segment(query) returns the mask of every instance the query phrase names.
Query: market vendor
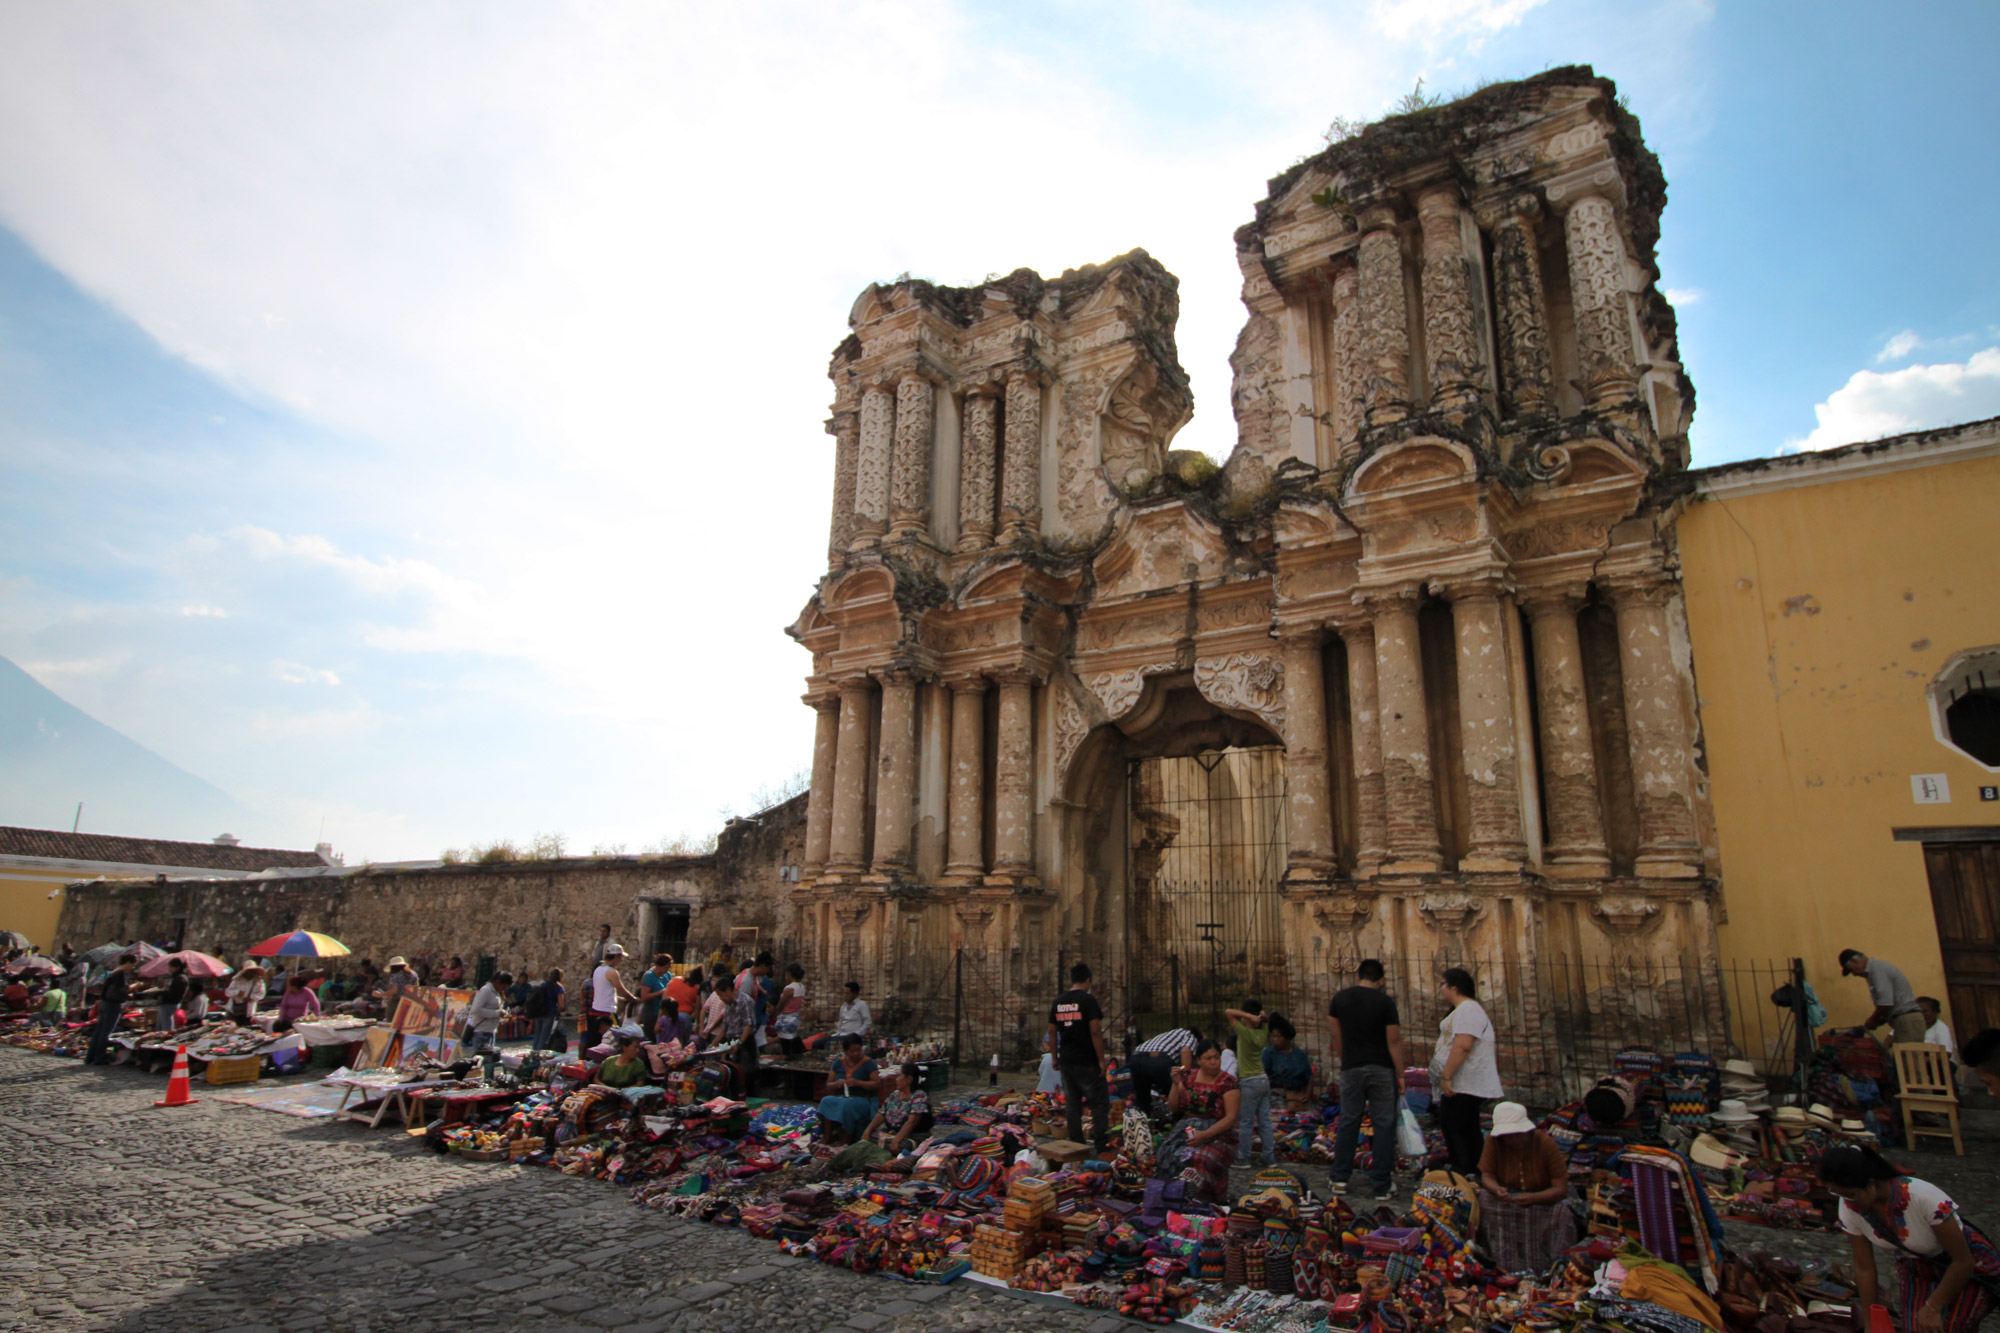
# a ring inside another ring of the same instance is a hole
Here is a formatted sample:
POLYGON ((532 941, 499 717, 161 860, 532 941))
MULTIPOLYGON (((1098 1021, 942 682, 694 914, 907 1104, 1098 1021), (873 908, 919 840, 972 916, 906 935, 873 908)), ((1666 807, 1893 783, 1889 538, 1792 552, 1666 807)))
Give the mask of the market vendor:
POLYGON ((503 994, 513 981, 510 973, 497 972, 479 987, 467 1009, 465 1019, 467 1035, 465 1050, 467 1054, 498 1048, 500 1023, 508 1008, 503 994))
POLYGON ((643 1048, 644 1036, 636 1027, 620 1028, 615 1034, 619 1050, 603 1062, 596 1075, 596 1081, 608 1087, 627 1088, 644 1082, 650 1070, 643 1048))
POLYGON ((106 977, 101 986, 96 1020, 85 1059, 85 1064, 106 1065, 110 1064, 109 1049, 110 1037, 122 1021, 123 1011, 138 964, 137 954, 121 955, 115 968, 106 977))
POLYGON ((1907 1175, 1871 1147, 1839 1145, 1826 1150, 1819 1164, 1819 1177, 1839 1199, 1838 1224, 1848 1235, 1858 1289, 1854 1306, 1856 1328, 1865 1330, 1868 1308, 1881 1302, 1875 1254, 1879 1250, 1895 1257, 1902 1333, 1972 1333, 2000 1301, 2000 1255, 1979 1228, 1959 1215, 1956 1203, 1934 1184, 1907 1175))
POLYGON ((667 984, 672 977, 673 959, 669 953, 659 952, 654 955, 651 964, 638 978, 637 989, 640 1005, 637 1021, 642 1030, 649 1033, 655 1030, 665 1001, 667 984))
POLYGON ((602 961, 593 969, 586 997, 587 1008, 584 1020, 584 1028, 579 1037, 580 1049, 586 1051, 598 1046, 603 1035, 616 1021, 620 1005, 637 1004, 638 996, 624 983, 618 967, 626 955, 624 948, 615 941, 603 944, 602 961))
POLYGON ((20 976, 15 976, 6 986, 4 991, 0 991, 0 999, 4 999, 5 1007, 10 1013, 19 1014, 27 1012, 30 1006, 30 993, 28 987, 20 976))
POLYGON ((650 1038, 662 1045, 674 1042, 687 1043, 693 1036, 692 1024, 676 1005, 670 1002, 664 1004, 650 1038))
POLYGON ((906 1144, 915 1145, 928 1133, 933 1120, 926 1091, 922 1088, 922 1071, 916 1063, 906 1062, 899 1067, 892 1087, 867 1126, 864 1138, 878 1143, 894 1156, 900 1156, 906 1144))
POLYGON ((226 994, 231 1019, 236 1023, 246 1025, 251 1023, 257 1007, 266 994, 265 974, 261 966, 256 965, 253 960, 240 969, 227 988, 226 994))
POLYGON ((1505 1100, 1494 1107, 1491 1133, 1485 1142, 1479 1164, 1482 1233, 1496 1266, 1504 1272, 1545 1272, 1575 1240, 1575 1216, 1568 1203, 1569 1182, 1567 1157, 1552 1137, 1535 1126, 1522 1104, 1505 1100))
POLYGON ((1857 1031, 1868 1032, 1887 1023, 1893 1043, 1922 1043, 1925 1025, 1914 989, 1901 969, 1885 960, 1871 958, 1857 949, 1842 950, 1837 959, 1844 975, 1865 978, 1874 1008, 1857 1031))
POLYGON ((306 977, 296 972, 287 979, 285 989, 280 1000, 273 1032, 289 1032, 296 1022, 308 1016, 317 1018, 322 1014, 317 995, 308 987, 306 977))
POLYGON ((872 1014, 866 1001, 861 998, 861 987, 859 981, 849 980, 844 985, 846 998, 840 1006, 838 1020, 832 1036, 838 1041, 843 1041, 849 1035, 869 1036, 873 1030, 872 1014))
POLYGON ((199 989, 198 984, 189 973, 185 959, 173 957, 168 960, 168 972, 166 980, 157 997, 156 1030, 173 1031, 180 1025, 177 1017, 191 994, 199 989))
POLYGON ((381 979, 380 992, 384 1008, 384 1016, 393 1019, 398 1005, 406 992, 418 989, 419 983, 416 974, 410 970, 407 960, 402 955, 389 958, 387 972, 381 979))
POLYGON ((786 968, 786 981, 775 1009, 771 1015, 770 1035, 778 1041, 785 1056, 794 1057, 804 1053, 804 1044, 801 1033, 804 1009, 807 995, 804 966, 794 961, 786 968))
POLYGON ((69 998, 66 990, 52 983, 47 985, 40 997, 39 1005, 30 1019, 36 1025, 53 1027, 62 1023, 66 1018, 69 998))
MULTIPOLYGON (((1183 1067, 1192 1068, 1194 1051, 1201 1038, 1199 1031, 1191 1028, 1173 1028, 1143 1042, 1132 1053, 1128 1062, 1131 1074, 1132 1095, 1141 1112, 1149 1116, 1154 1114, 1153 1094, 1170 1094, 1173 1084, 1173 1069, 1183 1067)), ((1044 1057, 1044 1075, 1048 1074, 1053 1064, 1053 1056, 1044 1057)))
POLYGON ((842 1039, 841 1053, 833 1059, 828 1087, 839 1091, 823 1098, 819 1104, 820 1132, 823 1139, 836 1127, 850 1143, 861 1138, 875 1115, 881 1084, 877 1063, 866 1056, 865 1045, 860 1035, 849 1035, 842 1039))
POLYGON ((1213 1039, 1204 1039, 1196 1045, 1193 1070, 1177 1067, 1173 1073, 1174 1086, 1168 1100, 1168 1111, 1181 1117, 1156 1150, 1156 1178, 1184 1180, 1196 1198, 1213 1204, 1226 1196, 1230 1168, 1235 1160, 1237 1122, 1242 1100, 1237 1079, 1222 1069, 1222 1050, 1213 1039))
POLYGON ((1262 1066, 1269 1079, 1273 1098, 1283 1098, 1286 1111, 1302 1111, 1310 1106, 1314 1085, 1313 1066, 1309 1054, 1297 1045, 1295 1025, 1284 1014, 1272 1014, 1268 1023, 1270 1036, 1261 1056, 1262 1066))

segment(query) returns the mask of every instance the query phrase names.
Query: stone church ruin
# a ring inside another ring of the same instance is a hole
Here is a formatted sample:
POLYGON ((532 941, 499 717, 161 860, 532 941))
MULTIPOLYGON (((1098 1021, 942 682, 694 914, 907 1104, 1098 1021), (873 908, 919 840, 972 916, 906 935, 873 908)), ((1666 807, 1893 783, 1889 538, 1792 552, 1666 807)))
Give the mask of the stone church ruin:
POLYGON ((1177 280, 1142 250, 1046 279, 1026 269, 962 290, 909 279, 863 291, 832 359, 835 483, 827 569, 790 633, 813 654, 805 700, 818 714, 805 844, 789 932, 826 986, 847 978, 919 1016, 956 1015, 977 1057, 1032 1049, 1063 966, 1090 960, 1117 1025, 1195 1019, 1253 993, 1294 1013, 1320 1049, 1326 1000, 1363 956, 1387 962, 1417 1051, 1427 1043, 1438 967, 1470 964, 1511 1048, 1512 1078, 1546 1086, 1578 1071, 1562 1030, 1582 1025, 1613 1041, 1632 1023, 1671 1016, 1690 1045, 1724 1040, 1716 963, 1719 878, 1674 549, 1670 477, 1686 468, 1693 398, 1654 260, 1666 182, 1610 81, 1568 67, 1375 125, 1279 175, 1235 239, 1248 317, 1232 359, 1238 444, 1223 468, 1169 447, 1194 406, 1175 348, 1177 280))

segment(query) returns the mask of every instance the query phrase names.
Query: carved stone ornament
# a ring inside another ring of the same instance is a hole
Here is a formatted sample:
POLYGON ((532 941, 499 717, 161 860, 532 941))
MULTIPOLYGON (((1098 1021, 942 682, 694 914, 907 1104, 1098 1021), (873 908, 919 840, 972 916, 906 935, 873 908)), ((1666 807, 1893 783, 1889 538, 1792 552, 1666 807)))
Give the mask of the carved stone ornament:
POLYGON ((1361 960, 1360 928, 1373 913, 1373 900, 1354 894, 1341 894, 1312 903, 1312 914, 1327 938, 1331 960, 1337 971, 1346 974, 1357 968, 1361 960))
POLYGON ((1665 921, 1658 903, 1640 896, 1607 896, 1591 904, 1590 916, 1608 935, 1613 964, 1623 972, 1637 975, 1647 962, 1647 943, 1665 921))
POLYGON ((1170 669, 1169 667, 1143 666, 1116 671, 1093 673, 1082 678, 1095 697, 1108 720, 1116 722, 1129 713, 1137 703, 1143 692, 1146 674, 1170 669))
POLYGON ((1475 895, 1461 892, 1439 892, 1424 895, 1416 904, 1419 912, 1443 938, 1441 951, 1447 958, 1455 958, 1462 954, 1466 946, 1466 939, 1475 928, 1486 911, 1485 900, 1475 895))
POLYGON ((1059 680, 1052 683, 1056 709, 1055 732, 1055 787, 1058 792, 1065 790, 1071 764, 1078 749, 1090 730, 1089 718, 1066 681, 1059 680))
POLYGON ((1530 475, 1539 481, 1557 485, 1569 475, 1572 465, 1570 450, 1560 445, 1550 445, 1533 449, 1527 457, 1526 466, 1530 475))
POLYGON ((1284 734, 1284 673, 1281 659, 1273 653, 1236 653, 1223 657, 1197 660, 1194 672, 1196 686, 1203 697, 1219 707, 1250 712, 1279 736, 1284 734))

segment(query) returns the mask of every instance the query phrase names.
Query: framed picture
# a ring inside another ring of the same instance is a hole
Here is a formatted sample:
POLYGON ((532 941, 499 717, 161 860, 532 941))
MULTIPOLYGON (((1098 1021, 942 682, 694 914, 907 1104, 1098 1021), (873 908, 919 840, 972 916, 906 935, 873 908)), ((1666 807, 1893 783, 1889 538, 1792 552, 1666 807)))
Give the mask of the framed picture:
POLYGON ((362 1042, 362 1049, 351 1067, 357 1071, 378 1070, 386 1065, 393 1067, 399 1043, 399 1035, 394 1028, 379 1025, 368 1030, 362 1042))

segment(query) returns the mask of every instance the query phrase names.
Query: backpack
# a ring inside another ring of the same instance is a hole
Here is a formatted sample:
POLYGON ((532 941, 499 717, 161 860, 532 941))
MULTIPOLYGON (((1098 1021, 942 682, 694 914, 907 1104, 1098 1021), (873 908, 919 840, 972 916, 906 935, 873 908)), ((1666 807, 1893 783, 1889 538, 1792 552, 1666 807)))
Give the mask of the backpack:
POLYGON ((530 1018, 546 1018, 552 1011, 552 1000, 551 987, 553 983, 545 982, 533 990, 522 1007, 524 1015, 530 1018))

